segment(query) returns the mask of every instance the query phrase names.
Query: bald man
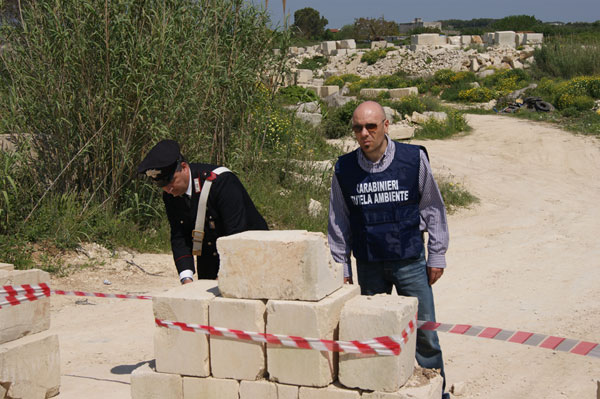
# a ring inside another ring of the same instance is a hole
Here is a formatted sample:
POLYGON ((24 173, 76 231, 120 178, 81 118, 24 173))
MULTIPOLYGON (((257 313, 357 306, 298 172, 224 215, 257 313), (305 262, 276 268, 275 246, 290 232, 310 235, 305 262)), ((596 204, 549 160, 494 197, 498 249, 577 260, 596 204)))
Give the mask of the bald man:
MULTIPOLYGON (((445 208, 441 194, 432 174, 425 147, 399 143, 391 140, 388 135, 389 122, 381 105, 373 101, 367 101, 359 105, 353 113, 352 128, 360 148, 340 157, 336 164, 331 189, 329 215, 328 238, 334 260, 344 265, 344 278, 346 283, 352 283, 351 254, 356 258, 358 279, 362 295, 391 294, 393 286, 399 295, 418 297, 418 320, 435 321, 435 312, 432 285, 441 277, 446 266, 445 255, 449 240, 445 208), (427 256, 426 261, 423 235, 428 231, 427 256)), ((436 331, 417 330, 416 359, 421 367, 440 369, 445 382, 442 354, 436 331)))

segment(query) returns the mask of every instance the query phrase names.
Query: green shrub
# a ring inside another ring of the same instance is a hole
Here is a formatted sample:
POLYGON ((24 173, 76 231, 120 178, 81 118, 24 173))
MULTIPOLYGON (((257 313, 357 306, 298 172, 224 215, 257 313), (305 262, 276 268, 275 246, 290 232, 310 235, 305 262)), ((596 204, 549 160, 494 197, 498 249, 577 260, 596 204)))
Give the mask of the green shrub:
POLYGON ((579 111, 590 110, 592 109, 595 103, 593 98, 583 95, 576 95, 568 93, 565 93, 560 96, 556 102, 556 107, 560 110, 571 108, 573 108, 579 111))
POLYGON ((467 207, 475 203, 479 202, 478 198, 473 195, 468 191, 465 188, 462 184, 453 182, 447 177, 442 177, 436 176, 436 181, 438 185, 448 213, 452 213, 462 207, 467 207))
POLYGON ((451 79, 455 76, 455 72, 449 69, 442 69, 440 70, 439 70, 434 73, 433 80, 437 83, 443 85, 450 85, 453 83, 451 79))
POLYGON ((361 58, 361 62, 365 62, 369 65, 373 65, 374 64, 381 59, 385 58, 388 52, 395 50, 395 48, 393 47, 385 47, 387 48, 375 49, 365 52, 361 58))
POLYGON ((328 61, 326 57, 324 56, 313 56, 312 58, 308 58, 303 60, 298 66, 297 68, 300 69, 306 69, 313 70, 313 71, 321 68, 327 65, 328 61))
POLYGON ((322 123, 322 127, 325 137, 332 139, 340 138, 346 136, 351 132, 350 125, 353 113, 355 109, 360 103, 359 101, 351 101, 336 109, 331 110, 327 114, 322 123))
POLYGON ((304 88, 300 86, 293 85, 291 86, 283 87, 278 90, 278 95, 284 104, 297 104, 299 103, 316 101, 319 99, 317 95, 314 91, 304 88))
POLYGON ((387 103, 386 104, 397 111, 402 117, 405 115, 412 115, 414 111, 421 113, 425 111, 429 110, 426 103, 417 95, 409 95, 411 96, 404 97, 398 100, 387 103))
POLYGON ((542 46, 534 51, 534 72, 539 76, 546 76, 557 77, 567 79, 577 76, 586 75, 596 75, 600 74, 600 37, 588 38, 584 41, 580 40, 572 36, 567 37, 558 37, 546 40, 542 46))
POLYGON ((496 97, 496 92, 488 88, 484 87, 475 87, 466 90, 460 91, 458 95, 459 100, 469 102, 487 102, 491 100, 496 97))
POLYGON ((324 85, 328 85, 327 86, 331 85, 335 85, 339 87, 340 89, 344 86, 344 82, 342 78, 339 76, 331 76, 324 81, 324 85))
POLYGON ((416 128, 414 134, 416 139, 442 139, 450 137, 453 135, 470 129, 463 116, 459 111, 451 110, 447 112, 447 118, 445 122, 441 122, 432 118, 420 126, 416 128))

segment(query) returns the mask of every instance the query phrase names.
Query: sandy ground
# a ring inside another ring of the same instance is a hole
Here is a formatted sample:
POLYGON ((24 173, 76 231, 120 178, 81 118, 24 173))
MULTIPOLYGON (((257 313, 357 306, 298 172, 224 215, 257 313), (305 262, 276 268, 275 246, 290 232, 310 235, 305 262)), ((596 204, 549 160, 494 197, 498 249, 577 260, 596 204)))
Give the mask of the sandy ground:
MULTIPOLYGON (((576 135, 545 125, 506 117, 473 115, 468 117, 473 130, 469 135, 449 140, 425 142, 436 174, 452 176, 480 199, 479 204, 449 216, 451 244, 447 257, 449 267, 435 287, 438 321, 522 330, 596 342, 600 342, 600 247, 597 240, 600 230, 600 141, 576 135)), ((139 365, 153 360, 153 321, 151 301, 62 297, 54 296, 52 300, 52 329, 60 337, 62 369, 61 399, 82 398, 130 398, 129 373, 139 365)), ((550 350, 477 338, 440 333, 449 386, 455 383, 465 386, 461 398, 596 398, 596 380, 600 379, 600 359, 556 352, 550 350)), ((79 255, 87 262, 104 259, 101 265, 86 268, 68 277, 53 279, 54 288, 117 293, 157 293, 178 284, 171 256, 120 253, 110 259, 90 247, 87 255, 79 255)))

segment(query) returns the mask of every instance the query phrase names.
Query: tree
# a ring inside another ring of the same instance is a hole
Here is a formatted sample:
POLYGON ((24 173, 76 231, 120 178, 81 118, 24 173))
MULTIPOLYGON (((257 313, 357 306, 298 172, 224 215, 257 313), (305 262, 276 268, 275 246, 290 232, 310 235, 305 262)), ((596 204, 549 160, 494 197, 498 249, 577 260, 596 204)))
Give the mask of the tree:
POLYGON ((536 16, 518 15, 513 16, 508 16, 497 21, 492 24, 492 29, 504 31, 502 30, 522 31, 535 30, 536 26, 541 24, 542 22, 534 17, 536 16))
POLYGON ((297 28, 300 36, 306 38, 320 38, 324 33, 324 27, 328 24, 328 20, 320 15, 318 11, 309 7, 297 10, 294 14, 294 22, 293 27, 297 28))
POLYGON ((388 21, 381 17, 376 19, 374 18, 361 18, 355 19, 354 26, 355 39, 359 40, 375 40, 384 36, 393 36, 399 34, 399 27, 397 23, 393 21, 388 21))

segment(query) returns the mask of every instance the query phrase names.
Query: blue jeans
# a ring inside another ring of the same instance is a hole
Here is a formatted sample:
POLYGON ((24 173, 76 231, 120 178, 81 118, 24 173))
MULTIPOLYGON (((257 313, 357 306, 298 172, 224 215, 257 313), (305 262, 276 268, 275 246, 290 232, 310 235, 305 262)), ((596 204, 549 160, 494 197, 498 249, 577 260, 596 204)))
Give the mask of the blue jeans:
MULTIPOLYGON (((418 297, 418 319, 425 321, 435 321, 435 312, 432 288, 429 286, 424 251, 419 258, 405 260, 372 262, 357 260, 357 266, 358 282, 360 286, 362 295, 373 295, 382 293, 391 294, 394 285, 399 296, 418 297)), ((417 329, 416 358, 419 365, 424 368, 433 368, 440 369, 445 384, 445 378, 442 354, 436 331, 423 331, 417 329)))

